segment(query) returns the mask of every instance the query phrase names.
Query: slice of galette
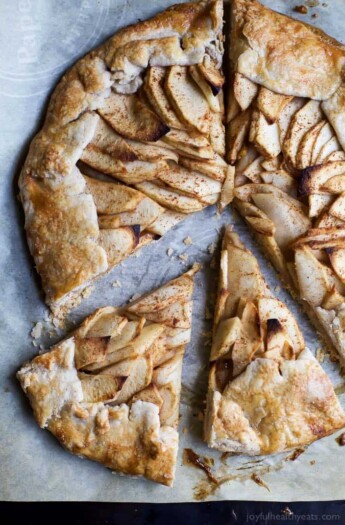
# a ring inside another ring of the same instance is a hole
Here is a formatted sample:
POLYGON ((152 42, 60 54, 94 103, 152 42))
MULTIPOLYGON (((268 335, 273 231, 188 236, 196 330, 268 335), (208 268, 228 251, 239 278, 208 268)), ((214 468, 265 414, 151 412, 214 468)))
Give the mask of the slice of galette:
POLYGON ((223 241, 221 257, 219 290, 215 314, 213 343, 210 358, 211 364, 204 432, 205 438, 209 446, 220 450, 251 455, 272 454, 307 445, 318 439, 328 435, 345 425, 345 416, 328 377, 306 346, 296 321, 286 305, 274 297, 264 279, 254 255, 246 249, 236 234, 227 228, 223 241))
POLYGON ((109 468, 122 473, 145 477, 156 482, 171 486, 173 482, 178 448, 178 426, 183 354, 191 335, 192 298, 194 275, 199 269, 196 264, 191 270, 153 292, 147 294, 123 308, 105 307, 98 310, 84 321, 76 331, 48 352, 35 358, 20 369, 17 375, 23 389, 30 401, 38 424, 55 435, 62 445, 72 453, 97 461, 109 468))
POLYGON ((162 236, 172 227, 189 215, 217 202, 224 207, 232 198, 234 169, 225 162, 225 134, 223 121, 222 28, 222 0, 203 0, 173 6, 150 19, 125 28, 77 62, 63 77, 52 95, 43 127, 32 142, 20 179, 20 194, 25 213, 25 225, 29 246, 42 281, 48 303, 56 313, 65 311, 81 297, 81 292, 88 284, 142 246, 162 236))
POLYGON ((232 24, 230 42, 232 78, 229 88, 227 157, 236 170, 234 204, 255 234, 256 238, 294 296, 298 298, 329 346, 338 351, 342 365, 345 365, 345 129, 345 47, 317 29, 267 9, 254 0, 234 0, 232 4, 232 24))

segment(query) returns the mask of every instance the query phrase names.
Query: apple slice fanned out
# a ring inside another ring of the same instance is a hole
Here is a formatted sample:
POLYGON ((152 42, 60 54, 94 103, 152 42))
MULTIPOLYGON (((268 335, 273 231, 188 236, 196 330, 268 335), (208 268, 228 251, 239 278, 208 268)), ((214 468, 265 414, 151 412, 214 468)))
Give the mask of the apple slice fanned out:
POLYGON ((279 129, 277 123, 269 124, 263 113, 257 110, 253 111, 249 137, 249 141, 253 143, 260 154, 269 159, 277 157, 281 151, 281 147, 279 133, 279 129))
POLYGON ((276 171, 262 172, 260 173, 260 177, 265 184, 271 184, 276 187, 293 197, 295 197, 297 193, 297 185, 296 181, 287 171, 283 170, 278 170, 280 171, 276 171))
POLYGON ((340 145, 336 137, 334 135, 332 138, 327 141, 321 149, 316 160, 316 164, 320 164, 324 162, 327 157, 340 149, 340 145))
POLYGON ((188 133, 182 130, 178 130, 172 129, 163 139, 164 142, 178 151, 197 159, 215 159, 215 153, 206 137, 195 131, 188 133))
POLYGON ((335 272, 343 284, 345 281, 345 241, 338 247, 331 247, 326 249, 327 254, 329 257, 332 266, 335 272))
POLYGON ((227 158, 228 162, 232 165, 236 163, 239 153, 243 146, 245 140, 250 128, 251 118, 251 110, 247 109, 246 111, 240 112, 237 116, 232 119, 228 125, 226 141, 227 141, 227 151, 228 149, 227 158))
POLYGON ((255 183, 259 183, 262 182, 261 176, 260 176, 263 170, 261 164, 263 160, 263 156, 258 156, 260 157, 257 157, 241 171, 236 167, 236 172, 237 174, 241 174, 247 178, 248 179, 255 183))
POLYGON ((130 146, 137 156, 138 160, 145 161, 153 162, 157 162, 167 160, 173 160, 178 163, 178 154, 167 147, 162 147, 161 145, 144 143, 127 139, 126 143, 130 146))
MULTIPOLYGON (((314 193, 323 192, 327 191, 331 193, 332 184, 330 184, 333 178, 337 181, 340 181, 345 178, 345 162, 341 161, 335 161, 323 165, 319 165, 303 170, 299 182, 299 195, 304 196, 314 193)), ((338 188, 334 193, 341 193, 338 188)))
POLYGON ((266 119, 271 124, 277 121, 281 112, 287 104, 291 101, 293 97, 279 94, 272 91, 264 87, 260 87, 257 99, 257 106, 260 112, 262 112, 266 119))
POLYGON ((84 176, 88 188, 93 197, 98 214, 111 214, 123 212, 133 211, 142 200, 142 194, 135 190, 124 185, 113 182, 106 182, 95 179, 91 177, 84 176))
POLYGON ((320 306, 323 302, 327 294, 331 288, 331 283, 324 265, 317 260, 308 246, 303 246, 295 250, 295 264, 301 298, 305 300, 313 306, 320 306))
POLYGON ((286 135, 291 123, 292 119, 297 112, 305 105, 306 101, 304 98, 294 97, 291 101, 287 103, 280 113, 278 120, 278 124, 280 139, 281 144, 283 144, 285 140, 286 135))
POLYGON ((317 217, 327 209, 335 198, 331 195, 326 193, 313 193, 308 196, 309 212, 309 217, 312 218, 317 217))
POLYGON ((224 160, 218 155, 214 159, 210 160, 200 161, 202 160, 192 159, 186 157, 182 157, 178 160, 180 165, 194 171, 197 171, 206 175, 220 182, 224 182, 228 166, 224 160))
POLYGON ((205 78, 200 70, 199 65, 189 66, 189 72, 194 81, 202 92, 207 101, 212 112, 219 113, 221 110, 220 104, 218 96, 218 91, 215 95, 213 88, 205 78))
POLYGON ((303 336, 294 317, 286 306, 274 297, 263 278, 255 258, 243 245, 237 236, 227 228, 222 245, 220 275, 214 325, 214 335, 210 361, 209 387, 204 425, 204 436, 209 446, 224 451, 255 455, 281 452, 294 446, 305 445, 315 440, 315 435, 310 432, 310 419, 303 420, 306 410, 314 412, 318 402, 318 417, 328 421, 330 407, 325 408, 325 399, 329 399, 330 405, 336 408, 337 415, 332 426, 333 431, 344 424, 345 419, 330 382, 318 363, 306 348, 303 336), (252 277, 253 271, 263 285, 251 289, 249 297, 245 287, 243 296, 238 300, 236 283, 232 282, 235 275, 239 284, 248 282, 248 271, 252 277), (309 399, 310 392, 320 391, 326 392, 321 386, 327 382, 327 394, 322 395, 322 399, 313 397, 307 408, 302 400, 309 399), (237 308, 224 310, 224 296, 227 304, 237 304, 237 308), (298 419, 298 433, 291 432, 298 419), (283 427, 285 435, 289 435, 289 440, 281 439, 283 427), (230 272, 229 259, 232 253, 236 254, 232 260, 230 272), (301 420, 304 427, 301 433, 301 420), (237 296, 232 299, 233 292, 237 296))
POLYGON ((150 225, 164 212, 164 208, 163 208, 153 200, 145 196, 139 203, 133 211, 129 211, 108 215, 99 215, 98 219, 99 225, 101 229, 111 229, 123 226, 131 226, 140 225, 142 231, 143 230, 150 225))
POLYGON ((156 182, 143 182, 136 184, 136 188, 138 189, 162 206, 181 213, 192 213, 200 210, 203 208, 203 204, 198 200, 162 184, 158 181, 156 182))
POLYGON ((212 147, 216 154, 220 155, 221 157, 225 157, 225 128, 222 121, 222 113, 217 113, 211 112, 209 122, 210 120, 210 125, 209 140, 212 147))
POLYGON ((345 119, 345 85, 343 81, 335 92, 331 97, 326 100, 322 101, 322 108, 329 120, 332 125, 341 144, 343 149, 345 149, 345 135, 344 131, 345 119))
POLYGON ((139 233, 140 227, 132 227, 131 226, 113 229, 101 229, 99 235, 99 240, 100 244, 104 249, 106 251, 109 262, 113 265, 117 264, 121 261, 133 251, 139 242, 139 233))
POLYGON ((163 122, 170 127, 178 129, 186 129, 186 124, 181 122, 174 111, 165 92, 164 87, 166 72, 166 68, 160 67, 150 67, 146 73, 144 85, 145 92, 156 113, 157 113, 163 122))
POLYGON ((332 128, 328 122, 325 122, 321 128, 318 135, 317 136, 314 143, 313 148, 311 160, 311 165, 315 165, 317 162, 317 160, 321 150, 324 146, 334 135, 333 129, 332 128))
POLYGON ((233 88, 234 96, 242 111, 245 111, 252 103, 256 96, 258 92, 258 86, 254 83, 245 77, 240 73, 236 72, 234 77, 233 88))
POLYGON ((345 221, 345 193, 343 193, 337 198, 331 206, 329 210, 329 213, 343 221, 345 221))
POLYGON ((166 209, 149 227, 148 225, 147 231, 155 235, 162 236, 168 231, 175 226, 180 222, 185 219, 188 215, 184 213, 179 212, 166 209))
POLYGON ((103 106, 99 111, 101 115, 114 130, 122 136, 133 140, 144 141, 157 141, 169 132, 169 127, 135 95, 124 95, 113 92, 106 100, 103 106))
POLYGON ((281 155, 276 157, 268 160, 266 159, 261 162, 261 164, 262 168, 266 171, 276 171, 280 169, 281 169, 282 161, 281 155))
POLYGON ((209 106, 202 92, 192 78, 188 74, 187 68, 180 66, 172 66, 167 73, 165 80, 165 89, 170 102, 178 116, 181 120, 204 134, 208 134, 209 130, 209 125, 210 113, 209 106))
POLYGON ((345 159, 345 152, 340 150, 339 151, 335 151, 331 153, 324 160, 325 163, 329 162, 338 161, 344 161, 345 159))
POLYGON ((319 136, 321 130, 328 123, 325 121, 321 121, 313 126, 310 130, 306 132, 299 145, 296 158, 296 167, 299 169, 304 169, 312 165, 312 157, 316 138, 319 136))
POLYGON ((341 227, 345 227, 345 221, 343 221, 338 218, 337 218, 326 211, 326 212, 321 215, 320 216, 315 222, 315 227, 320 228, 330 228, 341 227))
POLYGON ((205 175, 195 171, 190 171, 172 162, 167 170, 160 175, 159 179, 172 188, 179 190, 194 197, 202 199, 203 197, 214 194, 219 194, 222 187, 221 183, 205 175))
POLYGON ((225 80, 220 69, 216 67, 214 62, 212 60, 208 60, 208 57, 206 57, 203 63, 196 65, 201 74, 205 79, 210 86, 214 95, 217 95, 220 91, 223 85, 225 80))
POLYGON ((292 165, 296 167, 297 159, 297 155, 300 143, 306 133, 314 126, 322 120, 322 113, 320 108, 320 104, 318 101, 310 100, 300 110, 296 112, 292 118, 283 143, 283 151, 285 156, 292 165))

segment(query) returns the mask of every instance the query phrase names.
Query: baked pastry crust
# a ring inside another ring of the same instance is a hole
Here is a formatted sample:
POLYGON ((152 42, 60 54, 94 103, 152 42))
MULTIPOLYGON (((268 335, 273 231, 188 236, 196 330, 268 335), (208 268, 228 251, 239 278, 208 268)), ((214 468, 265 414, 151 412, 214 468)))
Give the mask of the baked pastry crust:
POLYGON ((20 194, 24 209, 28 243, 43 284, 48 304, 56 311, 70 307, 83 289, 95 278, 108 270, 135 250, 159 237, 187 215, 219 200, 223 183, 228 187, 222 196, 222 206, 232 198, 233 169, 224 162, 225 146, 221 87, 223 82, 221 71, 222 51, 222 2, 218 0, 202 0, 198 2, 175 5, 149 20, 127 27, 76 63, 63 77, 51 97, 43 127, 32 142, 20 178, 20 194), (195 120, 188 103, 191 95, 199 98, 199 120, 195 120), (105 209, 99 206, 99 191, 105 195, 111 191, 115 198, 105 209), (201 159, 206 160, 202 173, 192 165, 201 159), (100 179, 98 187, 90 179, 85 179, 85 174, 100 179), (134 188, 115 183, 114 178, 134 188), (176 82, 178 76, 184 75, 184 81, 176 82), (167 107, 164 114, 160 111, 163 103, 167 107), (105 182, 104 174, 114 179, 105 182), (197 69, 192 76, 191 66, 197 69), (169 94, 166 86, 169 80, 169 94))
POLYGON ((40 426, 49 430, 68 451, 101 463, 107 467, 125 474, 145 477, 156 482, 171 486, 173 482, 178 448, 178 426, 182 363, 184 350, 190 339, 191 327, 193 280, 199 268, 196 264, 192 269, 156 290, 141 297, 123 308, 105 307, 98 310, 88 317, 73 334, 44 354, 37 356, 18 371, 17 376, 32 406, 35 417, 40 426))
POLYGON ((343 196, 345 188, 345 139, 343 127, 345 116, 344 75, 345 47, 317 29, 267 9, 254 0, 235 0, 232 4, 232 20, 230 55, 233 80, 229 90, 227 155, 230 163, 235 166, 235 195, 234 204, 244 218, 292 294, 301 301, 310 318, 329 346, 337 351, 343 367, 345 363, 345 202, 343 196))
POLYGON ((214 334, 211 356, 211 365, 205 422, 205 439, 209 446, 224 451, 255 455, 276 453, 307 445, 320 438, 332 433, 345 425, 345 416, 328 377, 311 353, 305 346, 303 337, 294 318, 285 305, 275 298, 265 282, 255 258, 244 246, 237 235, 228 228, 225 233, 222 246, 220 280, 215 317, 214 334))

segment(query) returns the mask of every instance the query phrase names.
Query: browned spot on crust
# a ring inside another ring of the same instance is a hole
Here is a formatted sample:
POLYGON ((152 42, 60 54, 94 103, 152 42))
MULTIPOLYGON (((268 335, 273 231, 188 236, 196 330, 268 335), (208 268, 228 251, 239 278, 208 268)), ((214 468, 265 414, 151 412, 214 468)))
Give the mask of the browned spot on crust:
POLYGON ((277 333, 281 331, 282 330, 282 326, 279 320, 277 319, 272 318, 267 320, 267 330, 268 334, 272 335, 277 333))

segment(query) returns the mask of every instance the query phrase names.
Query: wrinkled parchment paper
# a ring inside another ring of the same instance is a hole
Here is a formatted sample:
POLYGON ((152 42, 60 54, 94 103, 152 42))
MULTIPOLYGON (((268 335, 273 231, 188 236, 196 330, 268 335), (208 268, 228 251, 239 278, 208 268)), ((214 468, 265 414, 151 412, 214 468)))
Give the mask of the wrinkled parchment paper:
MULTIPOLYGON (((51 334, 52 326, 44 320, 48 313, 43 301, 38 278, 27 249, 23 231, 23 214, 17 199, 17 176, 26 154, 29 141, 39 128, 49 95, 63 71, 79 57, 123 26, 148 17, 172 4, 174 0, 74 0, 16 0, 0 3, 0 101, 1 137, 0 141, 1 175, 1 204, 0 285, 2 312, 0 319, 1 387, 0 500, 84 500, 122 502, 183 502, 207 498, 211 500, 231 499, 260 500, 320 500, 343 499, 345 495, 345 448, 340 447, 332 436, 313 444, 294 461, 288 460, 292 453, 267 458, 229 457, 221 461, 219 452, 212 451, 203 444, 201 415, 206 390, 211 321, 205 319, 205 308, 210 309, 217 269, 210 268, 214 248, 219 245, 222 224, 233 223, 248 247, 258 256, 262 270, 278 296, 287 303, 299 320, 309 346, 314 352, 322 346, 310 324, 299 308, 281 288, 275 273, 263 258, 241 221, 228 210, 218 217, 214 207, 208 208, 179 225, 156 244, 147 246, 96 283, 94 291, 68 318, 68 326, 51 334), (35 356, 39 349, 33 346, 29 333, 35 323, 42 321, 45 328, 41 339, 36 342, 48 347, 98 306, 123 304, 135 294, 151 290, 186 270, 195 261, 203 262, 205 268, 197 277, 194 299, 193 336, 184 361, 180 432, 180 449, 175 486, 171 489, 140 479, 136 480, 116 474, 93 462, 75 457, 64 451, 52 436, 39 428, 15 377, 15 372, 23 362, 35 356), (189 446, 199 454, 214 458, 214 475, 223 481, 216 490, 209 484, 203 471, 182 464, 182 451, 189 446), (253 473, 259 476, 268 487, 257 485, 252 478, 253 473), (189 235, 193 244, 187 246, 182 241, 189 235), (187 262, 178 258, 182 253, 188 256, 187 262), (173 250, 172 256, 166 255, 169 248, 173 250), (118 280, 122 287, 112 285, 118 280)), ((309 10, 307 15, 293 14, 293 7, 302 1, 264 1, 266 5, 320 26, 337 38, 344 41, 345 13, 344 0, 336 0, 309 10)), ((345 406, 344 381, 339 375, 337 366, 326 358, 322 364, 330 376, 345 406)))

